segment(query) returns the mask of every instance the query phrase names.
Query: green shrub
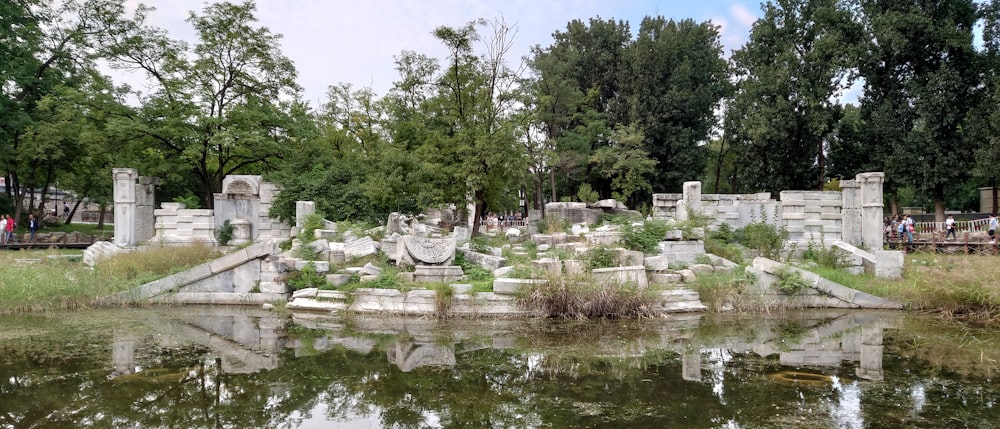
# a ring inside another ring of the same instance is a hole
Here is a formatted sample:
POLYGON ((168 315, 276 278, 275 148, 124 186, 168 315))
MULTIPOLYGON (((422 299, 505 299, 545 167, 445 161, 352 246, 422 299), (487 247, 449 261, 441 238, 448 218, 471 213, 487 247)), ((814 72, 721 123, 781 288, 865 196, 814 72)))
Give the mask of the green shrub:
POLYGON ((774 273, 778 277, 778 281, 777 285, 780 291, 788 295, 793 295, 810 287, 809 283, 797 270, 789 269, 781 269, 774 273))
POLYGON ((323 228, 325 217, 320 213, 314 213, 307 216, 304 222, 302 230, 298 237, 303 244, 308 243, 315 240, 315 230, 323 228))
POLYGON ((198 197, 192 194, 186 194, 188 195, 174 197, 173 202, 185 204, 184 205, 186 209, 200 209, 200 201, 198 197))
POLYGON ((710 232, 706 238, 710 238, 721 242, 724 244, 728 244, 736 241, 737 236, 736 232, 730 225, 726 223, 722 223, 716 230, 710 232))
POLYGON ((847 257, 846 252, 838 248, 832 247, 828 249, 823 246, 810 241, 806 249, 803 253, 802 259, 812 261, 821 266, 829 268, 841 268, 847 266, 847 257))
POLYGON ((788 232, 782 227, 777 227, 768 223, 762 222, 758 222, 750 224, 738 231, 738 239, 743 246, 760 256, 775 260, 779 259, 785 244, 788 238, 788 232))
POLYGON ((656 253, 658 243, 664 239, 666 233, 669 229, 669 225, 665 222, 652 220, 643 222, 642 226, 635 226, 632 224, 627 224, 623 230, 623 238, 625 247, 631 250, 641 251, 646 254, 656 253))
POLYGON ((577 197, 581 202, 588 203, 594 203, 598 201, 599 196, 597 192, 593 190, 589 183, 582 183, 578 189, 577 197))
POLYGON ((318 288, 324 288, 328 283, 325 276, 317 272, 314 263, 310 261, 302 269, 302 270, 291 272, 288 276, 286 283, 292 290, 296 290, 313 287, 318 288))
POLYGON ((603 246, 596 246, 586 251, 581 257, 585 267, 590 270, 598 268, 606 268, 621 266, 620 255, 620 251, 603 246))
POLYGON ((215 235, 217 240, 220 245, 224 246, 228 245, 229 241, 233 238, 234 228, 231 223, 230 220, 226 219, 221 227, 215 231, 215 235))

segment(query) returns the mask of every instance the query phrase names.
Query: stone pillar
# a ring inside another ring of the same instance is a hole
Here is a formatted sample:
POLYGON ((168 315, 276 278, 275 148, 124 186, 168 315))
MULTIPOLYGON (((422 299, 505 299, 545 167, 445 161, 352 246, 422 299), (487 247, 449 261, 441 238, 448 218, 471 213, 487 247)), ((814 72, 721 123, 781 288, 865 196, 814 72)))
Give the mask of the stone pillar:
POLYGON ((136 244, 143 243, 153 238, 155 231, 155 188, 159 181, 156 177, 139 176, 135 191, 136 203, 134 214, 135 224, 135 230, 134 235, 136 244))
POLYGON ((129 168, 114 168, 113 172, 114 184, 113 192, 114 212, 114 244, 120 247, 135 247, 137 243, 136 228, 136 182, 138 178, 137 170, 129 168))
POLYGON ((689 214, 702 215, 701 182, 697 181, 691 182, 684 182, 683 187, 682 200, 678 202, 677 209, 675 216, 676 220, 683 221, 689 219, 689 214))
POLYGON ((855 372, 858 377, 866 380, 877 381, 883 380, 884 376, 882 365, 883 351, 883 328, 877 324, 864 326, 861 333, 860 358, 859 366, 855 372))
POLYGON ((116 332, 112 340, 111 361, 112 359, 113 376, 119 376, 132 374, 136 366, 135 357, 135 338, 128 334, 121 334, 116 332))
POLYGON ((695 381, 699 382, 702 381, 701 370, 701 357, 700 350, 696 349, 691 350, 686 350, 682 355, 682 378, 687 381, 695 381))
POLYGON ((316 211, 315 206, 315 202, 311 201, 296 201, 296 208, 295 227, 296 231, 295 236, 303 228, 307 217, 315 213, 316 211))
POLYGON ((872 251, 882 249, 884 244, 883 225, 883 194, 884 172, 870 172, 868 173, 860 173, 855 177, 860 186, 861 192, 861 207, 862 213, 861 218, 862 222, 861 226, 862 246, 872 251))
POLYGON ((854 180, 844 180, 839 183, 842 190, 842 240, 856 247, 861 247, 863 241, 861 232, 862 220, 862 213, 860 201, 860 184, 854 180))
POLYGON ((251 243, 252 234, 251 233, 251 221, 244 219, 234 219, 229 223, 233 228, 233 234, 231 239, 228 244, 232 246, 242 246, 251 243))

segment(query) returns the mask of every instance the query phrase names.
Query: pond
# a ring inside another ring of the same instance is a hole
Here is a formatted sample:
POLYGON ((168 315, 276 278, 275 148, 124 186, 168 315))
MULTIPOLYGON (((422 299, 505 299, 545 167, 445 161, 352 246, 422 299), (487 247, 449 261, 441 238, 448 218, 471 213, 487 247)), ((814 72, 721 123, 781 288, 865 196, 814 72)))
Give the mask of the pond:
POLYGON ((542 427, 713 428, 985 428, 1000 424, 1000 387, 995 379, 1000 358, 1000 337, 994 331, 928 317, 901 313, 828 311, 746 316, 680 315, 657 320, 564 322, 544 321, 447 321, 382 318, 350 318, 305 314, 285 315, 254 309, 187 307, 108 310, 0 317, 0 428, 538 428, 542 427))

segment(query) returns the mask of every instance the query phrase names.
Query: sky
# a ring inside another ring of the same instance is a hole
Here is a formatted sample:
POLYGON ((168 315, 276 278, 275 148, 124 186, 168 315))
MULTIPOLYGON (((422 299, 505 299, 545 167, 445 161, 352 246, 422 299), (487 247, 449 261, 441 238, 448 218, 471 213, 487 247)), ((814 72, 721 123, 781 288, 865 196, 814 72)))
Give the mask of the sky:
MULTIPOLYGON (((516 28, 510 59, 516 63, 536 45, 549 46, 552 42, 551 33, 565 29, 568 22, 575 19, 586 21, 594 17, 627 21, 633 30, 637 29, 643 17, 660 15, 677 20, 691 18, 698 22, 710 21, 719 26, 726 56, 746 42, 753 22, 761 14, 758 1, 718 0, 511 0, 504 1, 460 0, 256 0, 258 24, 282 35, 281 50, 295 64, 305 100, 315 107, 324 103, 328 86, 349 83, 355 88, 369 87, 384 96, 398 76, 393 59, 406 49, 440 59, 447 57, 443 46, 431 33, 438 26, 458 27, 480 18, 491 20, 500 18, 516 28)), ((167 30, 171 38, 196 43, 193 28, 185 21, 191 11, 201 11, 206 4, 205 0, 146 0, 141 2, 156 8, 148 18, 148 24, 167 30)), ((143 86, 138 76, 116 76, 116 80, 142 90, 143 86)), ((137 0, 126 0, 131 5, 137 0)))

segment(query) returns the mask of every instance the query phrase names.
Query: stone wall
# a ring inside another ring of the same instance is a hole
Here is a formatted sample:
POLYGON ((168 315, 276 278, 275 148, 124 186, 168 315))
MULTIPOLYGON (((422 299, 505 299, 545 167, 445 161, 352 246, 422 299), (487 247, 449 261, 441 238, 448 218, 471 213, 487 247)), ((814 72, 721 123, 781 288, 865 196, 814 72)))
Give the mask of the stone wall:
POLYGON ((779 200, 771 199, 769 193, 743 194, 702 194, 699 182, 686 182, 682 194, 668 193, 654 194, 652 218, 662 220, 685 220, 689 209, 709 219, 711 228, 725 223, 737 229, 742 228, 751 223, 762 221, 787 228, 791 242, 845 241, 855 246, 878 249, 882 248, 882 185, 884 173, 859 173, 854 180, 841 181, 842 191, 781 191, 779 200))
POLYGON ((840 192, 834 191, 782 191, 780 195, 781 201, 781 220, 789 234, 788 241, 797 242, 824 242, 829 240, 840 241, 842 237, 842 230, 843 222, 841 210, 843 200, 840 192))
POLYGON ((184 244, 197 243, 216 244, 213 209, 187 209, 183 203, 170 202, 161 204, 161 208, 154 210, 156 235, 154 239, 163 244, 184 244))
MULTIPOLYGON (((777 200, 771 199, 769 193, 758 193, 754 194, 701 194, 701 214, 709 219, 712 226, 718 226, 725 223, 736 228, 741 228, 751 223, 763 220, 770 222, 774 219, 780 218, 780 206, 777 200)), ((665 194, 653 194, 653 205, 652 218, 660 220, 676 219, 678 207, 688 207, 683 201, 683 194, 663 193, 665 194)))
POLYGON ((284 240, 291 236, 291 226, 277 219, 271 218, 269 214, 275 199, 280 191, 275 184, 263 181, 261 176, 245 175, 229 175, 223 181, 222 192, 214 194, 214 228, 220 228, 227 219, 231 222, 241 220, 249 222, 249 237, 250 241, 272 240, 284 240))

